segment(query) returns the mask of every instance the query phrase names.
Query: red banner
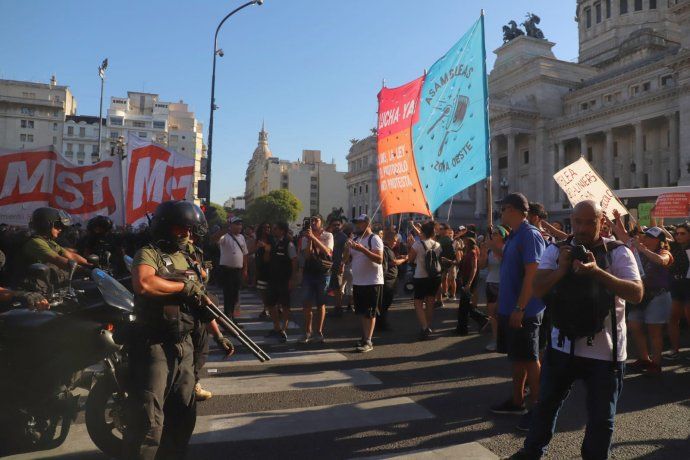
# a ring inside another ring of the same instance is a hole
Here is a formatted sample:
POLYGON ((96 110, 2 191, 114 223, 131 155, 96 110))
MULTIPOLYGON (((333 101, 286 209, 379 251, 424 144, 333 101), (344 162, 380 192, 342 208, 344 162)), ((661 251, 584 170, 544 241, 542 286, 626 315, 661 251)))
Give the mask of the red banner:
POLYGON ((127 179, 127 205, 126 220, 127 224, 136 225, 146 222, 146 215, 154 212, 156 207, 163 201, 172 200, 193 199, 194 169, 194 160, 175 153, 162 146, 143 141, 135 136, 130 136, 128 142, 128 153, 129 163, 127 179))
POLYGON ((688 218, 690 207, 690 193, 675 192, 660 195, 657 199, 654 207, 652 211, 652 216, 658 218, 688 218))
POLYGON ((44 149, 15 152, 0 152, 0 221, 5 224, 26 226, 34 209, 44 206, 50 206, 62 209, 69 213, 80 222, 99 214, 107 215, 117 221, 119 211, 117 197, 121 197, 121 189, 117 165, 112 160, 104 161, 89 166, 78 166, 70 163, 48 147, 44 149))
POLYGON ((398 88, 383 88, 379 94, 378 139, 378 182, 383 216, 402 213, 415 213, 430 215, 419 180, 413 154, 412 139, 412 127, 419 117, 418 111, 419 99, 424 77, 419 78, 398 88))

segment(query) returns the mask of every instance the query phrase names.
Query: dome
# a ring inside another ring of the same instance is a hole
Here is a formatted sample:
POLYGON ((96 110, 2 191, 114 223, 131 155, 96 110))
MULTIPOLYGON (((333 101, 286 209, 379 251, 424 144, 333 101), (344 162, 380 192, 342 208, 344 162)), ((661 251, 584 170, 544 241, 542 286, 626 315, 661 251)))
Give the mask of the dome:
POLYGON ((253 159, 258 160, 263 160, 272 157, 272 154, 268 145, 268 134, 265 130, 264 124, 262 121, 262 127, 259 133, 258 144, 253 154, 253 159))

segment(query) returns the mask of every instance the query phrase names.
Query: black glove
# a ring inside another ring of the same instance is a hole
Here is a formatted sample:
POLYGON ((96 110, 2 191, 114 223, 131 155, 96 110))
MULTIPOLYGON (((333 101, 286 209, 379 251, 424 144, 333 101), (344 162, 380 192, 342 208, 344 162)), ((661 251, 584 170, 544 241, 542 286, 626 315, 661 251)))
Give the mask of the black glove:
POLYGON ((200 283, 194 280, 186 279, 184 282, 184 287, 181 293, 186 303, 193 307, 202 307, 205 303, 205 287, 200 283))
POLYGON ((15 293, 14 298, 15 301, 19 301, 24 307, 31 309, 35 309, 39 307, 46 307, 40 309, 45 309, 49 308, 49 307, 45 298, 43 295, 37 292, 25 291, 20 291, 15 293))
POLYGON ((225 358, 228 358, 234 354, 235 350, 233 345, 231 341, 227 338, 221 335, 213 338, 219 347, 220 346, 226 353, 225 358))

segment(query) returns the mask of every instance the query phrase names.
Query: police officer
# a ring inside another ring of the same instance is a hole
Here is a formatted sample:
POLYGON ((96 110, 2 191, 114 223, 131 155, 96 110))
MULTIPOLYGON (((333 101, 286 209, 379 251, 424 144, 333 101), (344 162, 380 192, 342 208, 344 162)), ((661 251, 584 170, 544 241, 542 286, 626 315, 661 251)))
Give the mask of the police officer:
MULTIPOLYGON (((217 345, 226 353, 227 358, 235 352, 231 341, 223 336, 216 321, 204 315, 199 315, 196 319, 195 327, 191 334, 194 350, 195 400, 204 401, 209 399, 214 395, 210 391, 203 389, 199 381, 199 373, 205 363, 209 353, 208 340, 208 334, 211 333, 217 345)), ((187 246, 187 256, 205 285, 208 285, 210 265, 205 262, 204 253, 200 246, 208 231, 208 225, 204 213, 198 206, 194 205, 197 220, 202 223, 193 228, 192 239, 187 246)))
POLYGON ((184 201, 167 201, 158 206, 151 223, 152 244, 144 247, 137 252, 133 261, 132 278, 135 297, 136 330, 128 340, 131 377, 130 397, 128 401, 128 428, 125 434, 123 459, 171 459, 184 458, 196 419, 195 384, 191 333, 195 325, 195 313, 200 311, 204 301, 204 287, 185 251, 195 228, 202 224, 192 203, 184 201))
POLYGON ((102 215, 98 215, 89 220, 87 224, 87 233, 78 241, 77 248, 80 254, 86 257, 93 254, 99 257, 101 266, 107 269, 112 269, 115 274, 125 273, 126 269, 123 258, 124 254, 123 245, 113 232, 113 222, 108 216, 102 215))
MULTIPOLYGON (((14 291, 0 286, 0 312, 4 312, 13 308, 17 305, 24 308, 42 310, 46 310, 50 308, 48 302, 39 292, 21 291, 14 291)), ((5 262, 5 254, 0 250, 0 271, 4 268, 5 262)))
POLYGON ((34 263, 52 264, 63 270, 68 270, 70 260, 84 266, 91 266, 86 260, 77 253, 60 246, 56 241, 62 232, 71 225, 71 219, 69 215, 61 210, 49 207, 42 207, 34 210, 29 226, 33 232, 32 238, 23 245, 23 263, 25 268, 34 263))

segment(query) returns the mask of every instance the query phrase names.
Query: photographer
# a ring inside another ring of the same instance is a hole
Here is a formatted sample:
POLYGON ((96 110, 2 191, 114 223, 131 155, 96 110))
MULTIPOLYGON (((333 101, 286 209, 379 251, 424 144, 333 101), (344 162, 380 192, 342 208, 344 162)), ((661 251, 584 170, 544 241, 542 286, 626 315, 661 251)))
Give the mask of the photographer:
POLYGON ((534 295, 545 299, 552 311, 554 327, 543 367, 539 401, 532 414, 530 429, 523 448, 511 458, 522 459, 538 459, 542 457, 554 433, 558 413, 576 380, 583 380, 587 393, 588 420, 581 452, 584 459, 608 459, 613 429, 617 402, 621 392, 626 356, 625 302, 638 303, 642 300, 644 290, 636 263, 630 250, 618 241, 601 238, 600 230, 605 218, 601 208, 595 201, 584 201, 574 207, 571 217, 574 236, 562 243, 549 246, 543 255, 534 280, 534 295))
POLYGON ((300 249, 304 256, 304 264, 302 285, 303 289, 303 309, 305 320, 305 334, 299 342, 303 344, 312 343, 320 343, 324 342, 323 329, 325 314, 326 292, 329 284, 332 265, 332 253, 334 244, 333 235, 323 230, 321 216, 317 215, 304 220, 300 249), (315 305, 317 309, 317 335, 312 335, 312 325, 313 313, 312 309, 315 305))

